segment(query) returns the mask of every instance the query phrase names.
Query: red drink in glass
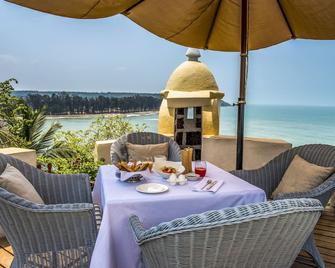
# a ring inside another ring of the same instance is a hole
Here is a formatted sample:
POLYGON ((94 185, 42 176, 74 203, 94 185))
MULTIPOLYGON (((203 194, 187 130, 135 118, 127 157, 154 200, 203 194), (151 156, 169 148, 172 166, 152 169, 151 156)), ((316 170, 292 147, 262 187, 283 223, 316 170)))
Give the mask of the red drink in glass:
POLYGON ((204 161, 196 161, 195 164, 195 173, 199 175, 200 177, 204 177, 206 174, 207 169, 206 164, 206 162, 204 161))
POLYGON ((195 173, 199 175, 200 177, 204 177, 206 174, 206 168, 198 167, 200 168, 195 168, 195 173))

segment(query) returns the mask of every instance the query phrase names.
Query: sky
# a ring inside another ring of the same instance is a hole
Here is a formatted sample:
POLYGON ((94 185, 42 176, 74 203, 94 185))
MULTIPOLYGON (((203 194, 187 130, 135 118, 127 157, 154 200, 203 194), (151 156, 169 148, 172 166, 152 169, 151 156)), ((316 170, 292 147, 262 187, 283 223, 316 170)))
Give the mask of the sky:
MULTIPOLYGON (((163 89, 172 71, 186 59, 185 54, 187 48, 157 37, 121 15, 103 19, 91 20, 79 20, 60 17, 35 11, 2 1, 0 1, 0 82, 14 76, 19 82, 15 89, 38 90, 107 92, 159 92, 163 89)), ((274 105, 335 106, 335 41, 294 40, 261 50, 249 52, 249 69, 247 95, 247 102, 251 104, 274 105)), ((224 100, 231 103, 237 101, 239 85, 239 53, 207 51, 201 50, 201 61, 208 65, 215 77, 219 87, 225 94, 224 100)))

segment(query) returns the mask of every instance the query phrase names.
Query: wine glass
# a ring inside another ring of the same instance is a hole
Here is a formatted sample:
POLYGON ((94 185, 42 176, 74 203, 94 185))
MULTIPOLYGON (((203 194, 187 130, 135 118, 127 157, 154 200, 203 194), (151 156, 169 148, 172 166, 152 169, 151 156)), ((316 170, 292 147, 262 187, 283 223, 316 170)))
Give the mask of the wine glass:
POLYGON ((195 173, 199 175, 199 176, 203 178, 204 177, 205 177, 207 169, 207 166, 206 161, 197 160, 196 162, 195 160, 195 173))

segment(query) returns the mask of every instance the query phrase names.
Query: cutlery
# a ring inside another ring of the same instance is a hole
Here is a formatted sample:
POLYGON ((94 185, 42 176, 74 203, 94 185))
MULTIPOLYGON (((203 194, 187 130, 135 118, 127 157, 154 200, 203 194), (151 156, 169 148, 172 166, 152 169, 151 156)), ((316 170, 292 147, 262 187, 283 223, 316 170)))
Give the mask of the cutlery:
POLYGON ((205 182, 207 183, 200 189, 202 190, 212 183, 212 181, 213 180, 209 179, 205 182))
POLYGON ((216 185, 217 181, 213 181, 210 185, 206 190, 208 191, 209 190, 214 186, 216 185))

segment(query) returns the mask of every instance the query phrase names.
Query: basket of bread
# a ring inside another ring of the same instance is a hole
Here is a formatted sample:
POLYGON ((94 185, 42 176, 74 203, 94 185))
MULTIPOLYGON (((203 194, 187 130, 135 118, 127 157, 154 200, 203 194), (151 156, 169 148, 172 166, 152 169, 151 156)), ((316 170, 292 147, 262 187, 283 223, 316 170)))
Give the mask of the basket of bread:
POLYGON ((116 174, 120 181, 127 182, 136 182, 141 181, 146 177, 150 176, 150 175, 152 171, 153 163, 151 162, 144 162, 138 161, 128 162, 122 161, 116 164, 117 169, 116 174))

